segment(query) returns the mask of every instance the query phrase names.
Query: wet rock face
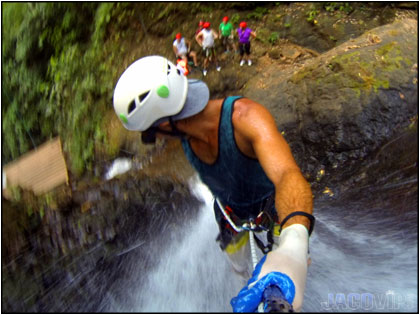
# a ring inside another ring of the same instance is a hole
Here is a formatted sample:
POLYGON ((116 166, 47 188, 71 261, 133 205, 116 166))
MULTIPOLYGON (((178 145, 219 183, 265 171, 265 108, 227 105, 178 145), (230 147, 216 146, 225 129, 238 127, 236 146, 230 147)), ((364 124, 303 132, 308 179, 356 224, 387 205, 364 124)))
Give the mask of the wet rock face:
POLYGON ((265 80, 265 90, 255 89, 255 85, 261 78, 257 76, 254 80, 254 84, 248 84, 243 94, 267 106, 276 118, 279 127, 292 148, 300 166, 313 178, 321 165, 332 170, 348 162, 358 161, 377 148, 387 139, 400 130, 408 126, 417 116, 418 93, 417 36, 417 22, 412 19, 399 22, 374 29, 355 39, 347 42, 309 61, 299 70, 291 74, 281 73, 273 76, 273 80, 265 80))
POLYGON ((411 7, 406 5, 399 5, 399 3, 385 3, 381 2, 373 3, 369 3, 309 2, 305 3, 299 2, 293 3, 283 3, 271 9, 275 12, 266 18, 264 28, 267 29, 267 33, 276 32, 279 36, 301 46, 306 47, 321 53, 325 52, 353 38, 359 37, 367 30, 391 23, 401 14, 412 18, 416 17, 416 5, 414 2, 411 7), (409 9, 402 13, 400 9, 409 9))
MULTIPOLYGON (((156 239, 171 238, 171 226, 184 224, 197 214, 200 201, 191 195, 188 185, 165 178, 153 178, 140 174, 130 174, 99 184, 92 184, 79 191, 73 191, 72 196, 59 204, 59 209, 53 209, 44 205, 42 219, 36 209, 37 205, 33 205, 35 211, 30 217, 24 214, 25 205, 1 201, 6 212, 3 217, 3 223, 13 234, 4 235, 2 246, 2 276, 4 288, 2 298, 3 312, 51 312, 76 311, 97 312, 112 277, 118 278, 118 273, 109 275, 109 279, 92 278, 92 270, 118 270, 118 262, 138 246, 146 248, 152 247, 156 239), (13 213, 21 213, 18 218, 13 213)), ((142 263, 147 267, 154 263, 154 257, 146 251, 142 263)), ((141 281, 141 276, 136 280, 141 281)))

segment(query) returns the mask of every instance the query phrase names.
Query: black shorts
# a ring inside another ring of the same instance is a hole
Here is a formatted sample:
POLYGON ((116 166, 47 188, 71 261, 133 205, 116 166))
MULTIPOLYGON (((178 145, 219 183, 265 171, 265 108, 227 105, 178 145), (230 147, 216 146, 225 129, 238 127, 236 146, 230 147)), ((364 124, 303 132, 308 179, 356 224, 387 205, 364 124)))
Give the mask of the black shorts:
POLYGON ((232 44, 232 39, 229 38, 229 36, 224 36, 222 35, 221 37, 222 45, 225 46, 232 44))
POLYGON ((212 56, 215 56, 216 54, 215 48, 214 46, 212 47, 203 48, 204 53, 206 58, 208 58, 212 56))
POLYGON ((244 43, 246 44, 239 43, 239 48, 240 56, 243 56, 245 52, 248 56, 250 53, 250 42, 248 43, 244 43))

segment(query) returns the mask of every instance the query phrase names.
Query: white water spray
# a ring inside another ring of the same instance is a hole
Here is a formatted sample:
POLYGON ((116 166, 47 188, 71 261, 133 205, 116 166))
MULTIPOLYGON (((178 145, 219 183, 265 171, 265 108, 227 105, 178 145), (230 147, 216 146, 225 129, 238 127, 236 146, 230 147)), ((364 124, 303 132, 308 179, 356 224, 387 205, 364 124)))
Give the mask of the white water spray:
POLYGON ((161 252, 159 263, 149 275, 146 283, 141 285, 137 299, 140 307, 130 311, 143 312, 231 312, 230 299, 236 295, 246 282, 234 274, 227 258, 215 240, 218 233, 218 227, 214 217, 212 195, 205 185, 194 179, 191 183, 193 192, 206 203, 200 210, 197 220, 188 226, 178 230, 181 241, 172 243, 161 252))
POLYGON ((117 176, 125 173, 131 169, 133 164, 131 159, 125 158, 117 158, 110 167, 105 176, 105 180, 109 180, 117 176))
POLYGON ((398 236, 387 228, 391 223, 397 230, 404 231, 397 224, 385 219, 378 218, 373 209, 366 209, 367 215, 363 218, 355 216, 346 219, 354 221, 354 226, 350 228, 346 227, 343 218, 336 214, 342 209, 330 208, 328 213, 318 213, 315 232, 311 238, 310 245, 312 264, 308 269, 308 273, 303 312, 417 312, 417 288, 418 284, 417 271, 417 244, 398 236), (381 234, 374 230, 382 224, 383 230, 381 234))
MULTIPOLYGON (((394 218, 380 218, 381 209, 365 209, 363 217, 357 215, 343 216, 347 209, 329 207, 327 202, 327 207, 323 209, 315 208, 317 221, 315 229, 310 240, 312 263, 309 268, 302 312, 417 312, 417 243, 411 236, 401 237, 400 233, 406 233, 394 218)), ((232 272, 228 259, 215 241, 218 231, 213 211, 213 198, 207 187, 196 179, 191 182, 193 192, 205 202, 197 218, 191 220, 190 225, 176 230, 173 238, 164 240, 162 249, 155 249, 159 263, 147 274, 147 280, 136 287, 126 289, 135 292, 133 298, 136 302, 132 306, 122 305, 113 309, 119 312, 199 312, 232 312, 230 301, 246 283, 232 272)))

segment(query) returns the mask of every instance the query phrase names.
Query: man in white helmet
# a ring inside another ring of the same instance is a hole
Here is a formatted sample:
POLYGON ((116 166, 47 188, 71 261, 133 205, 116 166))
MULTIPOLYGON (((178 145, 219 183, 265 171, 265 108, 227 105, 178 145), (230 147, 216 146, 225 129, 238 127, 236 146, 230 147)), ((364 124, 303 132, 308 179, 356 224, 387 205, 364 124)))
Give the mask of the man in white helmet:
POLYGON ((312 192, 295 161, 288 145, 277 128, 273 117, 265 107, 249 99, 235 96, 210 101, 208 88, 204 82, 197 80, 187 80, 168 59, 158 56, 150 56, 139 59, 127 68, 120 78, 114 90, 114 108, 125 128, 142 132, 142 140, 147 143, 153 143, 157 135, 181 137, 182 145, 187 158, 197 171, 201 179, 215 195, 215 215, 221 231, 218 238, 221 247, 228 255, 236 272, 247 276, 249 265, 249 247, 247 243, 247 232, 238 232, 232 228, 250 220, 269 230, 268 245, 265 249, 266 254, 257 265, 249 282, 231 301, 234 312, 254 312, 261 305, 267 310, 283 310, 284 306, 299 312, 302 306, 307 273, 309 238, 314 222, 312 214, 312 192), (280 293, 284 303, 278 308, 268 309, 262 300, 269 301, 273 287, 280 293))

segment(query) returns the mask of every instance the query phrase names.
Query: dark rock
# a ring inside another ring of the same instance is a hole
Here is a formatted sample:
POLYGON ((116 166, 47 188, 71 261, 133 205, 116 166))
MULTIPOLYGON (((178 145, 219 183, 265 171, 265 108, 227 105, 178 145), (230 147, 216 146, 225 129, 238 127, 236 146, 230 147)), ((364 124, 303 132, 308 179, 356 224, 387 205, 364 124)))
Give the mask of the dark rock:
POLYGON ((243 89, 243 94, 267 106, 276 118, 279 128, 283 131, 294 152, 300 166, 314 177, 319 164, 325 165, 327 169, 336 168, 347 162, 360 160, 377 148, 387 139, 410 124, 410 119, 417 115, 418 96, 417 43, 417 22, 413 20, 406 20, 374 29, 355 39, 345 43, 307 62, 303 68, 290 75, 277 71, 264 76, 265 90, 255 88, 262 75, 257 76, 243 89))
POLYGON ((126 175, 104 183, 86 185, 83 191, 73 192, 78 201, 68 200, 68 204, 62 204, 64 211, 46 207, 42 223, 37 213, 28 218, 22 210, 26 205, 3 200, 3 231, 9 231, 10 235, 3 237, 2 248, 2 264, 9 268, 3 268, 2 281, 7 290, 7 297, 3 295, 3 312, 77 312, 81 310, 88 312, 97 312, 100 308, 100 300, 107 290, 106 284, 118 280, 118 273, 111 276, 116 279, 90 279, 91 270, 103 270, 104 274, 110 268, 118 269, 119 259, 137 248, 136 244, 145 244, 144 248, 149 248, 155 239, 170 237, 171 228, 161 229, 165 221, 180 225, 196 215, 200 201, 193 197, 186 183, 174 182, 164 177, 152 178, 140 173, 126 175), (82 212, 80 204, 85 199, 89 204, 89 211, 82 212), (22 228, 16 229, 18 224, 23 224, 22 228), (93 296, 97 297, 93 300, 89 300, 93 296))
MULTIPOLYGON (((281 38, 286 39, 295 44, 309 48, 321 53, 329 50, 353 38, 360 36, 367 30, 394 22, 399 13, 398 8, 416 9, 416 2, 411 7, 406 3, 385 3, 381 2, 359 3, 355 2, 345 3, 324 2, 312 3, 292 2, 272 9, 272 14, 266 19, 264 27, 267 33, 278 33, 281 38)), ((412 18, 416 18, 415 12, 412 14, 403 13, 412 18)))

